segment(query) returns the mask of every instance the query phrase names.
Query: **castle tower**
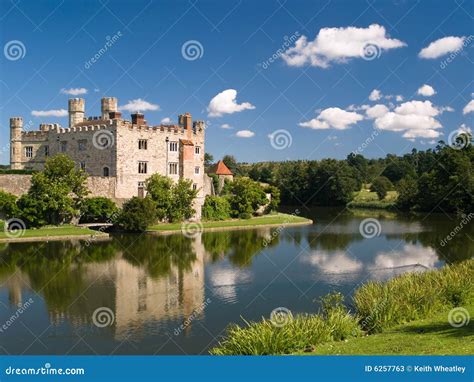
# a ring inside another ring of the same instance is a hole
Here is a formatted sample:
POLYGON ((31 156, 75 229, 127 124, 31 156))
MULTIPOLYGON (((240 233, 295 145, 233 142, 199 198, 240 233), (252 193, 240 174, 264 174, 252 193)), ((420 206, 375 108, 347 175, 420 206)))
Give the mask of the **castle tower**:
POLYGON ((106 120, 110 119, 110 113, 114 113, 118 111, 118 102, 117 98, 113 97, 105 97, 101 99, 101 113, 102 119, 106 120))
POLYGON ((81 98, 71 98, 73 99, 69 99, 68 103, 69 121, 69 126, 70 128, 74 126, 74 125, 78 123, 83 122, 85 114, 85 100, 81 98))
POLYGON ((23 125, 23 119, 20 117, 14 117, 10 119, 10 168, 15 170, 16 169, 22 169, 21 158, 21 152, 22 148, 21 137, 23 125))

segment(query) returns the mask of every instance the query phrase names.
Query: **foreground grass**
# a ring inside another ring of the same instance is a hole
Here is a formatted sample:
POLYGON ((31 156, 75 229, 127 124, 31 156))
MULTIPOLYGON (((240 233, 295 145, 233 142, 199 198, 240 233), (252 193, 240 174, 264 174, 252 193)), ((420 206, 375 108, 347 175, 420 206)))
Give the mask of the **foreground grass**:
MULTIPOLYGON (((322 313, 317 315, 302 315, 295 318, 289 317, 283 326, 275 326, 267 318, 259 322, 246 323, 245 328, 233 325, 228 329, 227 337, 215 348, 211 350, 211 354, 222 355, 287 354, 321 349, 337 349, 337 341, 345 340, 347 344, 357 340, 352 337, 361 337, 362 333, 381 337, 375 337, 373 350, 384 355, 383 341, 392 336, 395 343, 402 343, 414 342, 423 331, 431 331, 432 338, 427 337, 427 347, 439 343, 450 348, 438 350, 447 354, 464 354, 465 348, 458 349, 460 335, 466 334, 465 329, 458 331, 451 331, 448 320, 448 312, 455 307, 474 306, 474 259, 458 264, 447 266, 441 269, 420 273, 407 273, 386 282, 369 282, 356 290, 353 299, 355 312, 349 313, 343 305, 338 294, 329 295, 322 300, 322 313), (416 332, 417 325, 427 327, 416 332), (456 337, 458 341, 449 341, 456 337)), ((400 354, 409 354, 410 349, 401 348, 400 354)), ((427 354, 439 354, 431 352, 431 347, 426 350, 427 354)), ((359 354, 363 354, 369 348, 363 348, 359 354)), ((413 343, 413 349, 418 349, 417 344, 413 343)), ((471 349, 472 343, 466 348, 471 349)), ((360 343, 367 340, 362 338, 360 343)))
MULTIPOLYGON (((83 228, 71 225, 63 225, 61 226, 49 226, 36 229, 28 229, 24 231, 22 235, 17 238, 21 238, 44 237, 63 236, 90 235, 95 235, 99 234, 98 232, 87 228, 83 228)), ((2 228, 0 232, 0 239, 10 239, 11 235, 9 236, 5 233, 3 228, 4 224, 0 224, 2 228)))
MULTIPOLYGON (((357 338, 353 338, 346 341, 320 344, 312 353, 301 352, 296 354, 323 355, 470 355, 474 354, 474 323, 457 328, 452 327, 448 321, 448 310, 427 319, 418 320, 407 324, 395 327, 383 333, 357 338)), ((471 318, 474 317, 474 304, 467 308, 471 318)))
MULTIPOLYGON (((248 227, 264 225, 273 225, 299 223, 306 223, 310 224, 312 220, 297 216, 280 213, 268 215, 257 217, 253 217, 249 219, 233 219, 218 221, 203 221, 202 225, 204 229, 209 228, 234 227, 248 227)), ((181 230, 182 223, 165 223, 163 224, 159 224, 149 227, 149 231, 168 231, 181 230)))
POLYGON ((377 194, 367 189, 363 189, 360 191, 355 193, 352 202, 348 203, 348 207, 353 208, 358 208, 381 209, 388 209, 393 208, 398 197, 398 193, 395 191, 388 191, 386 196, 383 200, 379 200, 377 194))

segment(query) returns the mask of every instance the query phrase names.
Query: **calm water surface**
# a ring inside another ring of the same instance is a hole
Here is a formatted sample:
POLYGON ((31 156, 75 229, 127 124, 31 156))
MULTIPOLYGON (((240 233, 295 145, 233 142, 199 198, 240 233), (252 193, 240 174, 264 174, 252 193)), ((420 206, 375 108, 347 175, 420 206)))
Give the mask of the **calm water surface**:
POLYGON ((471 257, 474 252, 474 224, 467 225, 445 246, 440 243, 460 222, 462 218, 439 216, 409 218, 386 213, 351 212, 331 209, 318 209, 301 213, 315 220, 311 226, 206 233, 193 239, 177 235, 166 236, 134 235, 113 236, 110 240, 89 242, 78 241, 0 244, 0 354, 205 354, 222 336, 228 324, 268 317, 273 309, 284 306, 294 312, 318 312, 318 298, 336 289, 346 295, 348 303, 355 288, 368 280, 386 280, 400 273, 436 268, 471 257), (377 218, 381 227, 380 235, 370 239, 364 238, 359 231, 360 222, 368 217, 377 218), (17 307, 26 303, 22 310, 17 307))

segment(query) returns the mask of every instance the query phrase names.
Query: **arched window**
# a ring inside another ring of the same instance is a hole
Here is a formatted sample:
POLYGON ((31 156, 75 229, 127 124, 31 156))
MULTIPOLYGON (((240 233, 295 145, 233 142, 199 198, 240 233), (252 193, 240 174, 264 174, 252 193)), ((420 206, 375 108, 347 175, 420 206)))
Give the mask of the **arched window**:
POLYGON ((103 175, 104 177, 108 177, 109 175, 109 169, 108 167, 104 167, 103 170, 103 175))

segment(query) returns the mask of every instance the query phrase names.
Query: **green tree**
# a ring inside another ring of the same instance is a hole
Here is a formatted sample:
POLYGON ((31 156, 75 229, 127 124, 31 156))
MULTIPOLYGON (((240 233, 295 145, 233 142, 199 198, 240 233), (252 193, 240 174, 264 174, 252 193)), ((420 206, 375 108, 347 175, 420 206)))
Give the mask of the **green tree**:
POLYGON ((230 155, 225 155, 222 160, 227 167, 231 170, 234 175, 238 174, 239 172, 238 164, 237 161, 234 156, 230 155))
POLYGON ((124 203, 124 204, 118 220, 118 226, 125 231, 138 232, 144 232, 147 228, 149 226, 155 222, 156 219, 155 202, 149 197, 142 198, 134 197, 124 203))
POLYGON ((415 205, 418 192, 418 187, 417 180, 412 177, 407 177, 400 180, 397 186, 398 197, 396 203, 398 209, 404 210, 408 210, 413 209, 415 205))
POLYGON ((28 192, 19 198, 17 204, 20 210, 20 216, 28 226, 39 226, 49 224, 58 224, 69 221, 79 213, 79 208, 84 198, 88 192, 86 185, 86 181, 87 175, 82 171, 75 168, 74 161, 65 155, 59 154, 47 160, 44 171, 33 174, 32 179, 31 186, 28 192))
POLYGON ((212 154, 206 152, 204 155, 204 165, 206 168, 213 164, 214 158, 212 154))
POLYGON ((80 209, 81 214, 80 223, 85 223, 106 222, 113 217, 119 211, 116 205, 111 199, 104 197, 85 198, 80 209))
POLYGON ((381 177, 377 177, 372 183, 370 191, 375 192, 376 192, 379 199, 379 200, 383 200, 386 196, 388 191, 392 189, 394 187, 393 186, 389 179, 383 176, 379 176, 381 177))
POLYGON ((147 179, 145 183, 148 194, 152 199, 155 203, 157 216, 158 220, 163 220, 168 218, 169 216, 172 200, 172 196, 173 182, 171 178, 158 174, 154 174, 147 179))
POLYGON ((230 202, 233 216, 238 216, 242 214, 253 214, 261 206, 265 205, 268 201, 265 192, 258 182, 256 182, 248 178, 238 177, 230 184, 230 193, 231 191, 230 202))
POLYGON ((202 208, 202 218, 206 220, 224 220, 230 218, 231 212, 231 207, 227 197, 224 197, 208 195, 206 198, 202 208))
POLYGON ((18 216, 19 211, 18 211, 16 203, 17 199, 18 198, 14 195, 9 193, 2 190, 0 190, 0 217, 6 219, 14 218, 14 217, 18 216))
POLYGON ((187 179, 179 179, 177 183, 173 185, 171 198, 171 202, 168 214, 168 217, 171 222, 182 221, 190 218, 194 215, 195 211, 192 206, 193 202, 197 195, 198 191, 192 188, 192 181, 187 179))

